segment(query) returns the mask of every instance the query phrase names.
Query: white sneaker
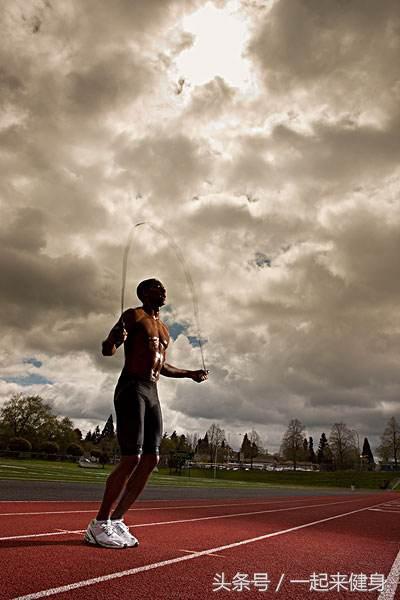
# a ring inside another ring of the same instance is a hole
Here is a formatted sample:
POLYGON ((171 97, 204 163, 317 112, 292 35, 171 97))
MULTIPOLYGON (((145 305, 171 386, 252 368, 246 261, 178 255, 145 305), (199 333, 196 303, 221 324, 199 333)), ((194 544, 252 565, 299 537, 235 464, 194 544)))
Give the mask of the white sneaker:
POLYGON ((108 548, 126 548, 128 545, 126 541, 116 531, 111 520, 107 520, 105 521, 93 519, 90 523, 86 531, 84 539, 87 543, 108 548))
POLYGON ((114 528, 114 530, 126 543, 130 547, 135 547, 139 545, 138 539, 130 532, 128 527, 122 519, 112 520, 111 522, 114 528))

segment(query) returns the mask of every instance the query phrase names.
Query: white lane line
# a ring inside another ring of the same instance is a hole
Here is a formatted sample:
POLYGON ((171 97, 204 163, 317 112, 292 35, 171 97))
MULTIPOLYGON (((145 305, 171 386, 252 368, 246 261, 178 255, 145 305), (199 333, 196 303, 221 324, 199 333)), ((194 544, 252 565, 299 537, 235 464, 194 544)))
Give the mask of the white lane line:
POLYGON ((396 590, 398 586, 400 575, 400 551, 399 551, 394 561, 391 569, 387 578, 383 591, 379 595, 377 600, 391 600, 395 598, 396 590))
POLYGON ((400 511, 396 510, 383 509, 379 508, 371 508, 370 511, 379 512, 389 513, 394 514, 399 514, 400 512, 400 511))
POLYGON ((56 529, 55 531, 67 534, 74 534, 78 533, 80 534, 85 530, 78 530, 80 531, 72 530, 60 529, 56 529))
MULTIPOLYGON (((214 504, 192 505, 162 506, 164 507, 141 507, 129 509, 129 512, 137 511, 164 510, 193 509, 217 507, 242 506, 289 503, 310 501, 308 497, 307 499, 295 499, 275 501, 243 502, 214 504)), ((43 511, 37 512, 16 512, 0 513, 0 516, 29 516, 31 515, 36 516, 40 515, 63 514, 93 513, 98 509, 93 507, 92 511, 88 509, 80 510, 43 511)), ((352 501, 358 500, 353 495, 352 501)), ((98 502, 95 506, 98 507, 98 502)))
MULTIPOLYGON (((177 551, 193 554, 197 553, 196 552, 196 551, 181 549, 180 549, 177 551)), ((220 557, 225 558, 223 555, 217 554, 209 553, 208 556, 216 557, 220 557)))
MULTIPOLYGON (((31 534, 14 536, 9 536, 0 538, 0 541, 16 540, 21 539, 27 539, 40 537, 55 536, 66 535, 67 531, 59 531, 57 530, 53 532, 48 532, 35 534, 31 534)), ((76 533, 75 531, 73 532, 72 531, 69 533, 76 533)))
MULTIPOLYGON (((47 504, 51 503, 58 504, 91 504, 98 505, 98 500, 83 500, 79 501, 75 500, 0 500, 0 504, 24 504, 24 503, 29 505, 34 504, 47 504)), ((148 502, 165 503, 170 502, 176 500, 166 499, 158 499, 156 500, 139 500, 138 503, 143 504, 148 502)), ((306 497, 295 497, 286 501, 300 499, 308 500, 310 496, 306 497)), ((365 497, 365 495, 360 493, 352 493, 351 496, 365 497)), ((279 498, 287 499, 287 496, 275 496, 279 501, 279 498)), ((377 495, 377 493, 371 493, 367 495, 377 495)), ((267 492, 272 488, 266 488, 267 492)), ((332 494, 326 494, 331 498, 332 494)), ((240 502, 241 498, 237 498, 238 502, 240 502)), ((317 493, 316 497, 320 497, 317 493)), ((336 495, 342 495, 340 494, 333 494, 336 495)), ((150 486, 153 487, 158 487, 156 486, 150 486)), ((244 500, 247 498, 243 498, 244 500)))
MULTIPOLYGON (((194 559, 212 553, 217 553, 229 549, 249 544, 296 531, 336 519, 342 518, 348 516, 365 511, 368 507, 363 508, 336 515, 283 530, 243 540, 225 545, 207 549, 195 553, 141 566, 123 571, 111 573, 109 574, 45 590, 14 598, 13 600, 37 600, 44 597, 58 594, 100 583, 124 577, 178 563, 194 559)), ((391 600, 389 597, 380 600, 391 600)))
MULTIPOLYGON (((99 500, 79 500, 81 501, 73 500, 0 500, 0 506, 3 504, 25 504, 29 505, 36 504, 79 504, 77 505, 86 504, 93 504, 96 508, 99 504, 99 500)), ((333 494, 320 495, 316 494, 305 497, 295 497, 288 499, 287 496, 276 496, 277 500, 271 500, 271 502, 287 502, 306 501, 312 498, 318 497, 318 498, 326 496, 330 497, 335 496, 341 496, 345 494, 333 494)), ((156 500, 139 500, 137 504, 144 504, 154 502, 158 504, 165 503, 178 502, 181 500, 167 499, 160 499, 156 500)), ((358 499, 365 498, 365 494, 356 493, 352 493, 351 498, 358 499)), ((241 500, 251 499, 245 497, 243 498, 237 498, 237 504, 241 504, 241 500)), ((17 514, 23 514, 21 513, 0 513, 0 517, 3 514, 8 514, 12 515, 17 514)), ((375 496, 377 493, 372 493, 367 495, 375 496)), ((153 506, 149 506, 148 508, 153 508, 153 506)))
MULTIPOLYGON (((140 524, 129 524, 129 526, 134 528, 167 525, 219 519, 243 516, 249 516, 270 513, 293 511, 317 507, 332 506, 352 502, 352 500, 338 502, 328 503, 294 507, 290 507, 278 509, 269 509, 261 511, 255 511, 217 515, 187 519, 173 520, 140 524)), ((0 537, 0 541, 6 541, 13 540, 34 538, 34 537, 63 535, 63 533, 55 531, 50 533, 26 534, 21 535, 0 537)), ((70 533, 81 533, 86 530, 74 530, 70 533)))

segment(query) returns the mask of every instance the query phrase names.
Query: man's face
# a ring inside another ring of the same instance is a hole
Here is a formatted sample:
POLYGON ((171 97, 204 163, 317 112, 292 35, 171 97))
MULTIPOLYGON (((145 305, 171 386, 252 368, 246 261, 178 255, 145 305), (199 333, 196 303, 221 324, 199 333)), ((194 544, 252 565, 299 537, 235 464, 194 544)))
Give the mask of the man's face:
POLYGON ((162 283, 156 280, 146 291, 144 295, 146 302, 153 306, 160 307, 164 305, 166 301, 166 290, 162 283))

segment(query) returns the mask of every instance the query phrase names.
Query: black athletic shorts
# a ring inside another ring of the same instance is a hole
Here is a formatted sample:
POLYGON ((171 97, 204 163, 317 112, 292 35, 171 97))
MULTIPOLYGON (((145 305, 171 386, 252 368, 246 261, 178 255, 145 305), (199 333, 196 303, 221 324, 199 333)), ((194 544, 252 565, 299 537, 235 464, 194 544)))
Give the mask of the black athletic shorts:
POLYGON ((138 379, 128 374, 122 373, 119 379, 115 390, 114 403, 116 414, 116 421, 117 437, 122 455, 158 454, 162 435, 162 418, 156 383, 138 379))

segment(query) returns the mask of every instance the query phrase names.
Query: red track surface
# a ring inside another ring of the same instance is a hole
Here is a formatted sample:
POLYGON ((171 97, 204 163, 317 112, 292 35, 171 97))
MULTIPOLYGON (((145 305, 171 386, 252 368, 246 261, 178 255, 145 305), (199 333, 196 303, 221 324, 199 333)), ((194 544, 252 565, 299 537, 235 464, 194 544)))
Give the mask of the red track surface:
POLYGON ((337 598, 391 600, 400 596, 396 589, 400 567, 400 495, 388 492, 384 494, 256 499, 194 501, 152 501, 138 502, 125 519, 140 540, 140 547, 121 550, 111 550, 83 545, 81 532, 95 513, 97 505, 91 502, 0 502, 0 598, 56 598, 60 600, 91 599, 175 599, 236 598, 238 593, 248 598, 274 597, 278 599, 337 598), (223 573, 229 585, 239 572, 252 581, 255 573, 268 574, 269 584, 265 592, 248 582, 249 590, 230 587, 230 591, 213 591, 213 583, 216 576, 223 573), (344 577, 344 591, 311 592, 309 580, 313 573, 325 575, 331 588, 338 574, 344 577), (384 592, 372 591, 370 576, 375 573, 390 576, 384 592), (352 573, 368 576, 364 585, 366 591, 350 591, 349 577, 352 573), (290 580, 306 580, 303 584, 290 580))

